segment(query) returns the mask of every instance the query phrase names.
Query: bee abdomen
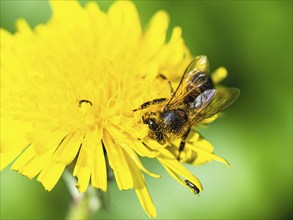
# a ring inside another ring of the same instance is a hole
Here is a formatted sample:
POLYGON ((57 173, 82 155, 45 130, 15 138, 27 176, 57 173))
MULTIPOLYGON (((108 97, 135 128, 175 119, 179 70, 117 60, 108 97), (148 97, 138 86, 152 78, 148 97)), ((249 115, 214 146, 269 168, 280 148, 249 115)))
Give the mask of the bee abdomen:
POLYGON ((199 87, 201 92, 203 92, 207 90, 214 89, 214 85, 210 77, 209 77, 206 83, 205 83, 200 87, 199 87))
POLYGON ((188 105, 189 104, 193 104, 198 96, 202 94, 204 92, 208 90, 210 90, 214 88, 214 86, 212 81, 209 77, 207 80, 207 81, 200 86, 196 88, 195 88, 183 98, 183 103, 188 105))

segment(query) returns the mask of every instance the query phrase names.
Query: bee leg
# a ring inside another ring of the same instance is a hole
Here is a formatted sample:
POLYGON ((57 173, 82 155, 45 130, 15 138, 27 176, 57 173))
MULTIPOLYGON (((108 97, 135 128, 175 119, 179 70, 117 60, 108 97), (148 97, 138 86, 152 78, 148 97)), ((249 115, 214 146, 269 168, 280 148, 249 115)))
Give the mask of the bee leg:
POLYGON ((159 104, 166 101, 168 99, 164 98, 157 98, 159 99, 154 99, 154 100, 143 103, 139 108, 133 110, 133 112, 144 109, 150 106, 150 105, 159 104))
POLYGON ((161 74, 159 74, 158 77, 164 80, 167 80, 168 83, 170 88, 171 96, 173 96, 174 92, 174 90, 170 81, 169 79, 168 81, 168 79, 165 75, 161 74))
POLYGON ((148 124, 149 122, 149 118, 152 116, 156 116, 156 113, 154 112, 147 112, 146 114, 142 115, 142 120, 144 124, 148 124))
POLYGON ((184 150, 185 144, 185 140, 186 140, 191 129, 192 128, 188 128, 188 130, 183 134, 181 142, 180 141, 179 151, 178 155, 177 160, 180 161, 180 155, 183 150, 184 150))

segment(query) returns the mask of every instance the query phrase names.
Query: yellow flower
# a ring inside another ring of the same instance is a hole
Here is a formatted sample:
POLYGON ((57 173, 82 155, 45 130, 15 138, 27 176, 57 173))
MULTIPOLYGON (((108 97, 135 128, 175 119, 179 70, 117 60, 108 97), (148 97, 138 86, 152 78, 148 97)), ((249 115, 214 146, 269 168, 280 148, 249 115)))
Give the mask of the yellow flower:
MULTIPOLYGON (((116 182, 120 190, 134 189, 143 208, 150 217, 156 216, 156 211, 146 186, 143 172, 155 178, 160 177, 148 171, 140 161, 140 157, 156 158, 175 179, 188 188, 183 180, 188 179, 202 192, 202 186, 198 179, 178 161, 172 147, 160 144, 147 138, 149 128, 141 122, 142 113, 131 111, 146 101, 161 97, 171 98, 167 81, 158 78, 158 73, 163 74, 173 81, 179 79, 192 58, 181 36, 181 30, 178 26, 173 29, 170 40, 166 43, 166 34, 169 18, 165 12, 159 10, 152 18, 147 29, 143 33, 135 6, 129 1, 119 1, 113 4, 107 13, 102 12, 96 3, 88 3, 84 8, 74 1, 51 1, 53 15, 49 23, 38 25, 33 31, 24 20, 17 20, 17 31, 14 35, 1 28, 1 170, 18 157, 11 168, 30 178, 37 176, 37 180, 43 184, 46 190, 51 190, 59 180, 65 168, 72 163, 76 164, 72 174, 78 178, 77 187, 80 192, 85 192, 89 184, 106 192, 107 186, 106 153, 110 166, 113 170, 116 182), (146 140, 145 144, 139 140, 146 140)), ((215 159, 226 163, 223 159, 212 154, 213 149, 210 144, 195 133, 188 143, 181 159, 194 164, 199 164, 215 159)))

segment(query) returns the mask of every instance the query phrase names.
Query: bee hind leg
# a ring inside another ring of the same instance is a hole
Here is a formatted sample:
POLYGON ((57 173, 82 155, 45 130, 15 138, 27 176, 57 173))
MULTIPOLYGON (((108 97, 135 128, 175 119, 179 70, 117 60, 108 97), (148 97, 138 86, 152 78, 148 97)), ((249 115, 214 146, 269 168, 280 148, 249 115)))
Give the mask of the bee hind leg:
POLYGON ((184 150, 185 146, 185 142, 191 129, 192 128, 188 128, 188 130, 183 134, 182 139, 180 143, 178 155, 177 160, 180 161, 180 156, 182 151, 184 150))

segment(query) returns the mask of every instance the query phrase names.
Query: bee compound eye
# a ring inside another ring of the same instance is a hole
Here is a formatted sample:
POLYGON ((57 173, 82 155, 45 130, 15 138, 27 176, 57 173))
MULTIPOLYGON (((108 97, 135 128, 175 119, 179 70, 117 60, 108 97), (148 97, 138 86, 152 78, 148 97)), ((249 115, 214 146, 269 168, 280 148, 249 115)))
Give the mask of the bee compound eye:
POLYGON ((156 119, 149 119, 148 124, 150 129, 153 130, 157 130, 158 126, 155 120, 156 119))

